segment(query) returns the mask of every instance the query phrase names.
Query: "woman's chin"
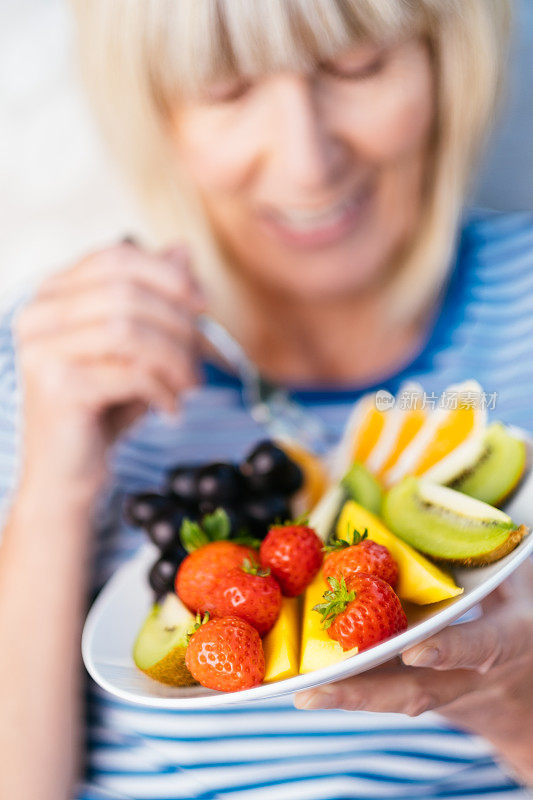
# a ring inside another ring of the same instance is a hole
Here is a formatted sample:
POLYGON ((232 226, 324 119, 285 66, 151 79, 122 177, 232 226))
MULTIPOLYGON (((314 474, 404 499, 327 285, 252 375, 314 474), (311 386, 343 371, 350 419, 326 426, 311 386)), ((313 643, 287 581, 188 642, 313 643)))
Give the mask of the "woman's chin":
POLYGON ((278 281, 273 282, 272 270, 266 277, 270 286, 274 291, 296 303, 300 302, 310 304, 338 303, 343 305, 348 300, 370 291, 372 287, 379 281, 381 270, 373 265, 363 265, 355 272, 353 268, 353 263, 335 268, 325 256, 322 264, 318 267, 300 268, 289 268, 280 275, 278 281))

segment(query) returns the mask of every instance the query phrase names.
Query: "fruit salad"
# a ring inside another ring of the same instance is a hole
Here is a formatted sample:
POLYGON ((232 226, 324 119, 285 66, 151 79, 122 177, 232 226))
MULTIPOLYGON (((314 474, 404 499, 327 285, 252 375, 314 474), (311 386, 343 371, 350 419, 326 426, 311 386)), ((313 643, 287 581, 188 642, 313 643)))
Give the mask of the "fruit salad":
POLYGON ((201 685, 219 691, 238 691, 333 665, 402 632, 409 626, 403 604, 429 605, 454 598, 463 591, 453 578, 453 566, 482 567, 507 555, 529 532, 498 507, 516 489, 527 469, 527 444, 500 423, 487 424, 486 413, 472 401, 480 387, 469 382, 448 389, 457 399, 456 406, 425 408, 421 387, 409 384, 410 407, 389 398, 386 409, 379 407, 378 394, 362 397, 351 415, 341 441, 328 466, 293 442, 260 441, 240 464, 179 465, 170 471, 163 490, 128 497, 124 513, 129 523, 143 528, 160 553, 148 575, 155 602, 139 633, 132 652, 136 666, 152 679, 173 686, 201 685), (306 517, 293 518, 304 508, 312 509, 306 517))

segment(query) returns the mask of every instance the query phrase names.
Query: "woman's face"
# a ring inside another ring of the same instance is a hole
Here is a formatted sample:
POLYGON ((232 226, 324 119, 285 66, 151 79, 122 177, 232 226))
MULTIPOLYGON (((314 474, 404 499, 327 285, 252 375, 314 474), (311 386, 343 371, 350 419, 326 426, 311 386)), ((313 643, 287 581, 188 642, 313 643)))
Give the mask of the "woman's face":
POLYGON ((238 79, 213 83, 202 97, 182 104, 174 118, 175 142, 179 158, 199 192, 216 235, 230 256, 231 266, 252 284, 287 296, 318 300, 344 298, 379 284, 415 230, 423 201, 424 172, 434 113, 431 60, 426 44, 414 40, 388 47, 365 45, 344 53, 311 74, 281 73, 250 82, 238 79))

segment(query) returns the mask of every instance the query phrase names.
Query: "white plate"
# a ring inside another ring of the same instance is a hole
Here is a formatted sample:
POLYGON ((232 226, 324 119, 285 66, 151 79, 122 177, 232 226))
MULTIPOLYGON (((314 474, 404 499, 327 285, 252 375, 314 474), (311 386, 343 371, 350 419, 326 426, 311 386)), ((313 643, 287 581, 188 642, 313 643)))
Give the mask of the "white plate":
MULTIPOLYGON (((82 648, 84 662, 93 679, 108 692, 124 700, 145 706, 169 709, 185 709, 219 706, 269 698, 324 684, 363 672, 392 658, 447 626, 463 615, 498 586, 533 552, 533 532, 510 554, 494 564, 481 568, 455 570, 454 575, 458 584, 464 587, 464 593, 456 598, 427 606, 406 606, 409 625, 406 631, 378 645, 337 664, 304 675, 234 693, 217 692, 203 687, 172 688, 151 680, 135 667, 131 653, 136 636, 152 602, 152 595, 147 583, 147 573, 157 554, 152 545, 144 547, 137 556, 118 571, 103 589, 90 610, 83 633, 82 648)), ((516 523, 525 525, 533 530, 533 471, 531 471, 506 509, 516 523)))

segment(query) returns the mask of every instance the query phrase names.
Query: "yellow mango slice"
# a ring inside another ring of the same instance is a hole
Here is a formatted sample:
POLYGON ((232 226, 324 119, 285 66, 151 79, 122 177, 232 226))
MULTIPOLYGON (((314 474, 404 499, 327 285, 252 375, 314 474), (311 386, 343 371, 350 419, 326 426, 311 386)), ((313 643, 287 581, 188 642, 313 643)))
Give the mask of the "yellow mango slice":
POLYGON ((298 674, 300 642, 299 617, 299 598, 284 598, 280 614, 274 626, 264 638, 263 643, 266 670, 264 680, 266 682, 278 681, 292 677, 298 674))
POLYGON ((390 532, 376 516, 353 501, 346 501, 337 524, 337 538, 344 538, 354 527, 362 533, 367 528, 369 538, 388 548, 399 567, 399 581, 396 591, 400 598, 419 605, 425 605, 454 597, 462 593, 463 589, 457 586, 451 575, 434 564, 413 548, 390 532))
POLYGON ((308 586, 304 594, 303 609, 302 638, 300 673, 307 673, 342 661, 358 652, 358 647, 345 652, 339 643, 330 638, 327 633, 322 627, 320 614, 312 608, 322 601, 324 592, 329 588, 323 578, 320 571, 312 583, 308 586))

